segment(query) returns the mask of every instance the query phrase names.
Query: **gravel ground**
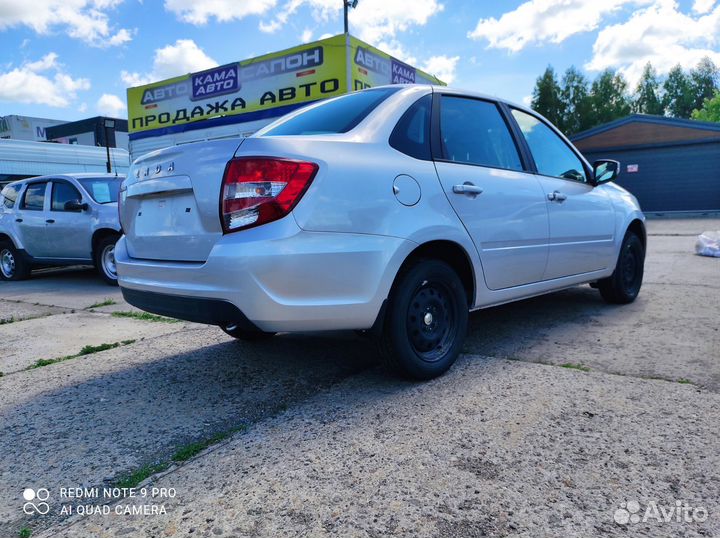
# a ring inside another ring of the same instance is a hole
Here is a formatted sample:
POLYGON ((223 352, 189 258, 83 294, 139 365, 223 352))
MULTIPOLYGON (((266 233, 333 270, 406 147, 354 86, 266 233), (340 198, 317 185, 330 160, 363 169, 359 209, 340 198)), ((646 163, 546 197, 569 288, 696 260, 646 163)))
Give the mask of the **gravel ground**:
POLYGON ((76 352, 91 337, 100 341, 125 332, 133 344, 0 378, 0 538, 17 536, 21 528, 33 529, 33 536, 429 536, 452 537, 497 536, 720 536, 718 449, 720 366, 718 322, 720 260, 693 256, 694 236, 706 229, 720 229, 720 220, 651 221, 645 285, 637 302, 626 307, 608 307, 593 289, 582 287, 473 314, 464 356, 446 377, 421 385, 394 380, 377 367, 371 344, 351 333, 287 335, 252 345, 235 342, 216 329, 189 324, 168 324, 122 320, 133 325, 112 333, 110 311, 127 309, 119 294, 87 270, 46 271, 23 283, 0 283, 0 318, 41 318, 0 325, 0 333, 10 353, 26 362, 54 343, 76 352), (103 505, 96 497, 80 501, 60 498, 60 487, 107 487, 146 464, 170 465, 141 484, 176 489, 175 498, 121 499, 107 509, 152 505, 166 514, 77 516, 60 513, 62 506, 103 505), (634 522, 618 524, 628 508, 671 510, 676 502, 707 511, 706 521, 634 522), (23 515, 23 488, 49 488, 49 515, 23 515), (231 431, 237 432, 186 462, 171 462, 177 450, 231 431), (109 297, 119 304, 81 312, 109 297), (589 367, 588 372, 562 366, 589 367))

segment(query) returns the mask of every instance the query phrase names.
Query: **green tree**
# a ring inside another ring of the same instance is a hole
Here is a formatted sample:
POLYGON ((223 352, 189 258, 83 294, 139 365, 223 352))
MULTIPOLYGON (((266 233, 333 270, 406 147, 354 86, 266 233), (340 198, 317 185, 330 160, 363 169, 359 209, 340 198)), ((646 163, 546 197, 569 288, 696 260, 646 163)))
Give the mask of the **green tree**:
POLYGON ((609 122, 628 115, 631 111, 630 100, 627 93, 627 82, 621 74, 617 73, 609 69, 602 72, 595 80, 592 85, 590 94, 591 112, 591 125, 595 126, 609 122))
POLYGON ((669 116, 679 118, 689 118, 694 108, 693 92, 690 79, 684 73, 681 66, 678 64, 670 70, 668 76, 663 85, 665 110, 669 116))
POLYGON ((664 115, 665 111, 663 103, 660 97, 660 84, 657 77, 657 73, 649 61, 644 68, 643 73, 636 89, 633 105, 633 111, 638 113, 658 115, 664 115))
POLYGON ((692 119, 711 122, 720 122, 720 91, 716 91, 715 96, 711 99, 707 99, 705 100, 702 108, 695 110, 692 114, 692 119))
POLYGON ((709 57, 704 57, 690 73, 689 79, 693 102, 692 105, 693 110, 702 108, 706 100, 712 99, 718 89, 718 80, 719 72, 717 67, 709 57))
POLYGON ((560 126, 563 116, 563 112, 560 87, 554 70, 552 66, 548 66, 542 76, 537 79, 533 94, 531 105, 532 109, 541 114, 556 125, 560 126))
POLYGON ((562 120, 560 123, 560 127, 566 134, 571 135, 591 127, 591 107, 589 91, 589 84, 584 75, 572 65, 564 74, 561 88, 562 110, 562 120))

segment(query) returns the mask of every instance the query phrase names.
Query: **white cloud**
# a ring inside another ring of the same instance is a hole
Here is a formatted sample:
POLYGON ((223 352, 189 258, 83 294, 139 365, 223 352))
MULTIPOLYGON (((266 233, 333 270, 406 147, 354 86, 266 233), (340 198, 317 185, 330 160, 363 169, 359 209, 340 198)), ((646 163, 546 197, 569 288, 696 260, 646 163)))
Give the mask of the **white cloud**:
POLYGON ((450 84, 454 81, 457 64, 460 58, 459 56, 450 57, 445 55, 431 56, 428 60, 421 65, 421 69, 435 76, 445 83, 450 84))
POLYGON ((152 70, 148 73, 129 72, 124 70, 121 73, 121 80, 130 87, 142 85, 173 77, 214 67, 218 65, 216 61, 207 55, 193 40, 185 39, 179 39, 172 45, 168 45, 155 51, 152 70))
POLYGON ((620 10, 624 6, 630 4, 636 5, 647 4, 652 0, 529 0, 522 4, 515 10, 504 13, 499 19, 493 18, 481 19, 474 30, 468 33, 469 38, 477 40, 487 40, 489 48, 501 48, 514 52, 518 52, 530 44, 559 43, 576 34, 591 31, 597 28, 603 17, 620 10))
POLYGON ((720 32, 720 7, 715 8, 710 14, 699 16, 693 16, 679 11, 677 3, 672 0, 657 0, 654 5, 635 12, 627 21, 607 27, 600 32, 593 47, 593 57, 584 67, 590 71, 598 71, 608 68, 619 69, 626 77, 632 88, 636 85, 645 64, 650 61, 660 74, 667 73, 671 68, 679 63, 686 68, 693 66, 706 56, 710 57, 715 63, 720 65, 720 54, 717 37, 720 32))
POLYGON ((58 55, 53 51, 37 61, 26 63, 7 72, 0 73, 0 100, 30 104, 42 104, 57 107, 67 107, 76 97, 78 91, 88 90, 90 86, 90 80, 82 78, 73 78, 62 70, 62 66, 57 61, 58 55), (54 70, 54 74, 46 73, 54 70))
POLYGON ((226 22, 234 20, 238 20, 250 15, 262 15, 275 6, 278 0, 165 0, 165 9, 172 12, 183 21, 193 24, 200 25, 206 24, 210 19, 214 18, 220 22, 226 22))
POLYGON ((77 110, 82 113, 84 113, 86 112, 88 108, 87 103, 83 102, 78 106, 78 108, 77 110))
POLYGON ((121 45, 131 40, 131 32, 123 28, 117 30, 111 25, 109 12, 124 0, 1 0, 0 5, 0 30, 17 26, 28 26, 39 34, 48 34, 58 28, 71 37, 79 39, 91 45, 100 47, 121 45))
POLYGON ((693 6, 693 11, 699 14, 706 14, 710 12, 715 4, 716 0, 695 0, 693 6))
POLYGON ((113 117, 124 117, 127 109, 125 102, 115 95, 111 94, 103 94, 98 100, 96 106, 98 112, 102 115, 113 117))
POLYGON ((307 43, 311 41, 312 39, 313 33, 311 29, 305 28, 300 37, 301 43, 307 43))

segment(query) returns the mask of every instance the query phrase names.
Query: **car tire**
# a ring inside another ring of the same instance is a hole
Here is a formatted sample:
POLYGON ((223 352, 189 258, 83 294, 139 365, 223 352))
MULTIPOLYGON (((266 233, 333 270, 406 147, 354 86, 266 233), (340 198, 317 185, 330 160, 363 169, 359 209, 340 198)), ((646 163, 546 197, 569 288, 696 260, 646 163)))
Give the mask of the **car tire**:
POLYGON ((31 270, 30 264, 26 261, 15 247, 11 241, 2 241, 0 244, 0 279, 8 281, 17 281, 26 279, 30 276, 31 270))
POLYGON ((106 283, 113 286, 117 286, 118 282, 114 254, 115 245, 119 238, 117 235, 110 235, 101 239, 97 244, 95 248, 95 265, 98 272, 106 283))
POLYGON ((380 354, 386 367, 397 374, 419 380, 427 380, 440 376, 449 369, 456 360, 462 348, 467 331, 468 317, 468 298, 462 282, 456 272, 443 261, 422 259, 412 264, 399 275, 390 293, 382 331, 378 340, 380 354))
POLYGON ((257 341, 266 340, 275 336, 276 332, 265 332, 257 330, 256 331, 241 329, 236 325, 220 326, 220 328, 227 334, 236 339, 244 341, 257 341))
POLYGON ((613 274, 609 277, 598 281, 597 287, 603 299, 609 304, 627 304, 633 302, 638 295, 642 284, 644 269, 645 250, 641 240, 633 231, 628 231, 624 238, 613 274))

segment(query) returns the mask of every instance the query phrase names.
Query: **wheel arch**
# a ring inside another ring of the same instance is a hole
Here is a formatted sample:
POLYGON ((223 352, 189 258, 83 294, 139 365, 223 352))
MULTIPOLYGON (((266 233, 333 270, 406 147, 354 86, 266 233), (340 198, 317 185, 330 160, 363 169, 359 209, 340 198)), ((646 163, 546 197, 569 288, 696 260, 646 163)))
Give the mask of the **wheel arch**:
POLYGON ((642 243, 644 251, 647 247, 647 234, 645 226, 641 219, 636 218, 631 221, 627 228, 626 233, 630 231, 634 232, 640 239, 642 243))
POLYGON ((7 241, 11 243, 15 248, 18 248, 14 241, 13 241, 12 237, 7 234, 3 233, 0 233, 0 242, 4 242, 7 241))
POLYGON ((418 246, 406 257, 396 275, 392 286, 394 287, 399 277, 407 268, 420 259, 433 259, 445 262, 457 273, 462 282, 466 292, 469 309, 474 304, 476 289, 476 284, 475 271, 469 255, 465 249, 459 244, 450 240, 431 240, 418 246))
POLYGON ((115 236, 119 239, 122 234, 118 231, 114 229, 110 228, 99 228, 94 232, 91 240, 92 252, 92 259, 95 260, 97 247, 98 243, 107 237, 111 236, 115 236))

